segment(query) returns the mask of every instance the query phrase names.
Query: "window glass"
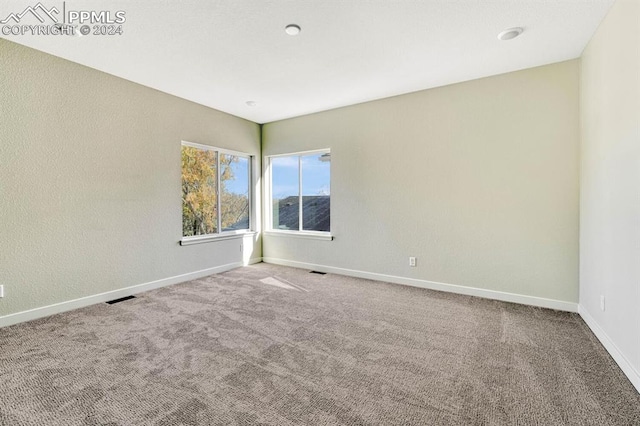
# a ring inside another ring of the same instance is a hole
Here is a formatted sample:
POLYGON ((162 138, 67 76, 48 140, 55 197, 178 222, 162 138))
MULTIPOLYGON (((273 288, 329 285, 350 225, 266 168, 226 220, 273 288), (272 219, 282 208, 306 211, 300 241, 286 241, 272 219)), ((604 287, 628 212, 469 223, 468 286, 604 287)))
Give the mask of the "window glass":
POLYGON ((330 228, 330 153, 322 153, 320 154, 310 155, 301 157, 302 178, 302 206, 303 230, 320 231, 329 232, 330 228))
POLYGON ((189 146, 182 146, 182 200, 183 222, 183 236, 205 235, 217 232, 218 215, 217 204, 217 152, 210 150, 204 150, 189 146))
POLYGON ((273 229, 286 230, 299 230, 299 156, 289 156, 287 157, 275 157, 271 159, 271 180, 272 184, 271 188, 272 200, 272 225, 273 229))
POLYGON ((223 154, 220 154, 220 183, 221 205, 221 222, 222 231, 249 229, 250 225, 249 220, 250 201, 249 194, 249 159, 234 155, 223 154))

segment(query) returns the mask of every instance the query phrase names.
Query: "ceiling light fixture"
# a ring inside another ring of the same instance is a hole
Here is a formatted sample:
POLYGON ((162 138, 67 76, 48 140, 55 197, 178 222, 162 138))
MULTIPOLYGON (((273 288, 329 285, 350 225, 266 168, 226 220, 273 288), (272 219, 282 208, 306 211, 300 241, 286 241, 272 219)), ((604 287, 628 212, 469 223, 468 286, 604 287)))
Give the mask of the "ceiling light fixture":
POLYGON ((246 101, 246 105, 250 107, 254 107, 257 106, 257 102, 253 101, 246 101))
POLYGON ((523 28, 519 27, 515 27, 513 28, 509 28, 499 33, 498 38, 499 39, 503 41, 505 41, 513 39, 519 36, 524 30, 523 28))
POLYGON ((289 35, 294 36, 299 34, 301 30, 300 26, 299 26, 295 24, 290 24, 285 27, 285 32, 289 35))

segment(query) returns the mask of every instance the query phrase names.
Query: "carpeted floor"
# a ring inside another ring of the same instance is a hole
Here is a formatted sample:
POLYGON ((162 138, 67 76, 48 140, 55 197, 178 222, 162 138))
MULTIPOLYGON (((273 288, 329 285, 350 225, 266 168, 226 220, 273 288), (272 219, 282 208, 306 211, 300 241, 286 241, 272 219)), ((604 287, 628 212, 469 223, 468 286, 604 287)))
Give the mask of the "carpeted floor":
POLYGON ((141 294, 138 298, 112 305, 102 304, 0 330, 0 425, 335 425, 640 425, 640 396, 577 315, 334 275, 316 275, 303 270, 260 264, 141 294))

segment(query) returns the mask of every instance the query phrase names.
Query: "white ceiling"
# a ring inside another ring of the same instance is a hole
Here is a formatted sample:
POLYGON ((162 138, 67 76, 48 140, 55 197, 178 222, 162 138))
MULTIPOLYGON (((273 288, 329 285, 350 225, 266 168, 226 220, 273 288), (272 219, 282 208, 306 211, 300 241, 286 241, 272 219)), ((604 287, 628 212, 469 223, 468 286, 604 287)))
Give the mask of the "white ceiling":
MULTIPOLYGON (((260 123, 268 122, 376 99, 566 60, 578 58, 614 0, 252 0, 114 0, 74 1, 66 1, 66 10, 125 10, 127 19, 122 36, 2 36, 8 39, 147 86, 260 123), (526 29, 519 38, 506 42, 497 40, 497 34, 507 27, 522 26, 526 29), (298 36, 288 36, 283 28, 292 22, 303 28, 298 36), (256 101, 258 106, 248 107, 245 101, 256 101)), ((0 6, 0 20, 11 12, 18 13, 38 1, 3 0, 0 6)), ((44 6, 62 8, 62 1, 41 0, 44 6)))

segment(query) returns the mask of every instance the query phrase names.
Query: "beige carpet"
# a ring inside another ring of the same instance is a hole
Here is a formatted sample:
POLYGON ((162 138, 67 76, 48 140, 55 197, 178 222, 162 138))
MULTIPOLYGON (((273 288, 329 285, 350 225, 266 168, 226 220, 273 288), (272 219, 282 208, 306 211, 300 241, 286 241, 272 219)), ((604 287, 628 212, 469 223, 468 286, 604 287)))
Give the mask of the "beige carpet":
POLYGON ((577 315, 334 275, 315 275, 303 270, 261 264, 142 294, 138 298, 112 305, 102 304, 0 330, 0 425, 334 425, 640 425, 640 397, 577 315))

